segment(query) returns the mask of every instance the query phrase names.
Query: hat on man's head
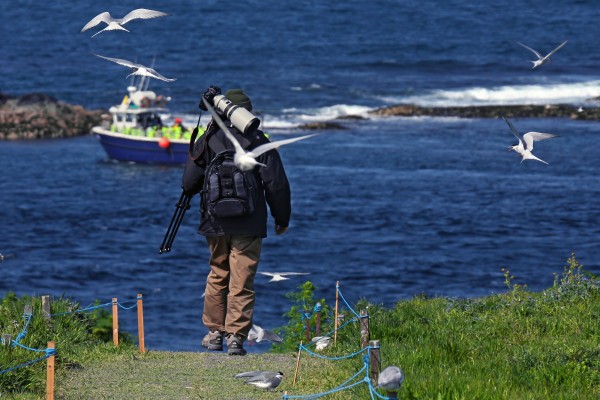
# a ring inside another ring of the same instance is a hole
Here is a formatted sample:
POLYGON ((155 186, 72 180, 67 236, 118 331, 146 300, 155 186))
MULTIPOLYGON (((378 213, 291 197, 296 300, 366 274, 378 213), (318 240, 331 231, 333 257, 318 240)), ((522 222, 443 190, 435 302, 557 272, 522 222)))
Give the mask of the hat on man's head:
POLYGON ((231 101, 235 105, 243 107, 250 111, 252 110, 252 104, 250 98, 240 89, 230 89, 225 93, 225 97, 231 101))

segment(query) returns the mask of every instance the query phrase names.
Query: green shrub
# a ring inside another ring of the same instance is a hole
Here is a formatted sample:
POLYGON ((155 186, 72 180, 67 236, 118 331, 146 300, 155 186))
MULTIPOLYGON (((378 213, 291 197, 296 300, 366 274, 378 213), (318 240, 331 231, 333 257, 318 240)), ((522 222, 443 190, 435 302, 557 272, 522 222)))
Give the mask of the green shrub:
MULTIPOLYGON (((84 353, 102 344, 103 340, 112 340, 112 334, 109 339, 104 335, 99 335, 98 331, 108 320, 112 326, 112 316, 108 315, 105 310, 96 309, 93 313, 73 312, 80 309, 79 304, 67 298, 53 299, 51 312, 58 315, 46 320, 42 314, 41 298, 25 296, 19 298, 13 293, 9 293, 0 301, 0 334, 10 334, 13 340, 31 349, 42 350, 35 351, 8 344, 0 346, 0 372, 45 357, 45 351, 49 341, 53 341, 57 350, 56 365, 65 368, 79 368, 84 353), (31 306, 32 312, 30 317, 24 314, 25 306, 31 306)), ((31 365, 0 374, 0 397, 5 394, 26 393, 40 394, 45 392, 46 362, 36 362, 31 365)), ((124 347, 131 346, 131 341, 128 335, 123 334, 124 347)))

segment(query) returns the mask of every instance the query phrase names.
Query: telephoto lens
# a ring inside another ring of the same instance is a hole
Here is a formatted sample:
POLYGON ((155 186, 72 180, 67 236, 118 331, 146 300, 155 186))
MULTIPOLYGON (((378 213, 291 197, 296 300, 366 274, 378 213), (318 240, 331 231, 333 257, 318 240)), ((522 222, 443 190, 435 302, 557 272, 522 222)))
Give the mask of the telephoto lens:
POLYGON ((246 108, 235 105, 223 95, 214 95, 213 102, 215 109, 232 123, 234 127, 245 134, 256 130, 260 124, 260 120, 249 111, 246 108))

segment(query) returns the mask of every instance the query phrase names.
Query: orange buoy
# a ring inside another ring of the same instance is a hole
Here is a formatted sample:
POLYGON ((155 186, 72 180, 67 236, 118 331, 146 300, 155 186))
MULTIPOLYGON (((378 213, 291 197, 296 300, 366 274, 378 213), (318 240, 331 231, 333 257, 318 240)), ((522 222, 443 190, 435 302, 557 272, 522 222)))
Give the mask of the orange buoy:
POLYGON ((158 143, 161 148, 166 149, 170 146, 170 142, 168 138, 164 137, 161 137, 158 143))

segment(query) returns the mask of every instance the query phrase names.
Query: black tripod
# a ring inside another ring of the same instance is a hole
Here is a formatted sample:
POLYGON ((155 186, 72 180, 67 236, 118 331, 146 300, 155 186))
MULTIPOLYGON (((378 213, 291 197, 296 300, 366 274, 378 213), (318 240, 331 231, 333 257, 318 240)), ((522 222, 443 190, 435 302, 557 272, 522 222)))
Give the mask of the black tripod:
POLYGON ((190 208, 190 203, 192 196, 188 195, 183 191, 179 200, 176 205, 176 209, 174 213, 164 238, 159 250, 159 254, 170 251, 175 237, 185 214, 186 210, 190 208))

